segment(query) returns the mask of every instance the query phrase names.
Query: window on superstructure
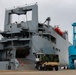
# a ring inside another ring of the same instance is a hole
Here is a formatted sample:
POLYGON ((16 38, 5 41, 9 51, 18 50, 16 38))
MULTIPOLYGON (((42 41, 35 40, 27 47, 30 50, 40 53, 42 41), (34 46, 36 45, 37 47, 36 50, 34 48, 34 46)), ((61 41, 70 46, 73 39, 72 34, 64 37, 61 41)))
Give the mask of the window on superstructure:
POLYGON ((21 28, 21 24, 17 24, 18 29, 20 26, 21 28))
POLYGON ((43 24, 38 24, 39 29, 40 28, 43 28, 43 24))
POLYGON ((44 38, 48 40, 50 40, 50 36, 47 34, 48 35, 43 35, 44 38))
POLYGON ((56 38, 52 36, 51 37, 51 41, 56 44, 56 38))
POLYGON ((56 51, 58 51, 58 48, 56 48, 56 51))

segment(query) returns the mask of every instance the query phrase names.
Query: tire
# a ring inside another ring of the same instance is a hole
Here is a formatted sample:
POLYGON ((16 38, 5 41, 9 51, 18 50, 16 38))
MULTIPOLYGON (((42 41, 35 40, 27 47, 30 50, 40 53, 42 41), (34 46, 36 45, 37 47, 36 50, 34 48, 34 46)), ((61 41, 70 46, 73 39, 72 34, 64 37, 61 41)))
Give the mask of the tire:
POLYGON ((58 71, 58 66, 55 66, 55 70, 58 71))

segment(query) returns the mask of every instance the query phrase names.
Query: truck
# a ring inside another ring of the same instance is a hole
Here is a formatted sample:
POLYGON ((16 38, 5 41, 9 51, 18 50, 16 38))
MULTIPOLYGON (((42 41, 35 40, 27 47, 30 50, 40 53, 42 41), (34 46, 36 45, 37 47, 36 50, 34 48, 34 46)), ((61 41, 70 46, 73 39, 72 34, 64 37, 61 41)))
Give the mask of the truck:
POLYGON ((39 53, 35 53, 36 60, 35 61, 35 68, 37 68, 39 70, 51 70, 56 69, 54 70, 58 71, 59 61, 59 56, 56 54, 49 54, 39 53))

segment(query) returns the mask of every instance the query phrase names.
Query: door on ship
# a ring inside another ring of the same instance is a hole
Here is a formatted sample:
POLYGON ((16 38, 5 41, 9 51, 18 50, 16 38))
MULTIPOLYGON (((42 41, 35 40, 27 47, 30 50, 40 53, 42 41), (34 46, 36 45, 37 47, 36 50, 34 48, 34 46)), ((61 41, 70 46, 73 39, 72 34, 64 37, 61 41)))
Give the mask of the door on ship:
POLYGON ((28 48, 20 48, 16 50, 16 58, 26 58, 29 54, 30 53, 28 48))

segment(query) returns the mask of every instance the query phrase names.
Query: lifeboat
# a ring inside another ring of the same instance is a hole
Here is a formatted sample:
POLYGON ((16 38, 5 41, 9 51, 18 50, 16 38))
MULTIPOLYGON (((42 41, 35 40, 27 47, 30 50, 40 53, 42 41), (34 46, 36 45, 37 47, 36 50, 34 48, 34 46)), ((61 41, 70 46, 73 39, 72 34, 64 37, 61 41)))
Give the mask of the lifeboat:
POLYGON ((61 37, 63 34, 63 32, 58 28, 60 27, 55 27, 54 29, 61 37))

